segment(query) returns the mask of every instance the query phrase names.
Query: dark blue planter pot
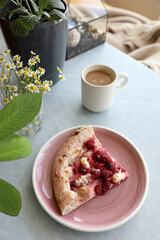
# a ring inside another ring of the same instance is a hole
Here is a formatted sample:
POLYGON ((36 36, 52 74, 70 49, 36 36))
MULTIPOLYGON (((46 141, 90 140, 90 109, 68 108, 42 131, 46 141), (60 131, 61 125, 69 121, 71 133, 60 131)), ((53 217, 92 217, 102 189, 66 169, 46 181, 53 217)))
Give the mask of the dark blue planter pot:
MULTIPOLYGON (((8 47, 11 51, 12 55, 19 54, 24 66, 26 65, 31 55, 31 51, 35 52, 40 58, 40 66, 44 68, 46 71, 44 78, 50 75, 56 71, 57 66, 62 69, 64 65, 65 61, 66 53, 66 46, 67 40, 68 24, 66 20, 60 20, 59 22, 51 21, 45 22, 38 25, 31 31, 30 31, 28 36, 24 37, 20 37, 14 36, 11 32, 9 28, 9 23, 1 18, 0 19, 1 27, 6 43, 8 47)), ((48 79, 56 82, 58 78, 58 73, 48 79)), ((64 2, 66 9, 65 14, 68 15, 68 9, 66 3, 64 2)))

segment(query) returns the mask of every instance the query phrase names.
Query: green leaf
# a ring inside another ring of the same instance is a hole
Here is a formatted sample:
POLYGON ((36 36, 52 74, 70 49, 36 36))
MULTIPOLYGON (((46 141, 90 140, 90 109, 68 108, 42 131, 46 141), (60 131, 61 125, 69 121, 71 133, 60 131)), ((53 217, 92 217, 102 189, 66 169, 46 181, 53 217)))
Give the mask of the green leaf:
POLYGON ((9 19, 11 19, 11 17, 15 14, 19 15, 29 13, 27 9, 24 7, 19 7, 15 9, 11 11, 10 10, 9 19))
POLYGON ((31 0, 30 1, 35 12, 38 13, 39 12, 39 8, 35 2, 36 1, 31 0))
POLYGON ((2 8, 7 4, 8 0, 0 0, 0 8, 2 8))
POLYGON ((9 141, 14 138, 18 138, 20 136, 16 134, 11 134, 13 135, 10 135, 0 140, 0 147, 1 147, 7 143, 7 141, 9 141))
POLYGON ((41 14, 46 16, 46 17, 50 19, 50 14, 49 16, 48 12, 44 11, 42 11, 41 14))
POLYGON ((12 216, 16 216, 18 215, 21 208, 21 198, 20 194, 16 188, 10 184, 5 181, 1 179, 0 180, 0 211, 4 213, 12 216))
POLYGON ((56 9, 53 9, 50 13, 51 20, 58 20, 62 19, 67 20, 67 17, 64 15, 66 14, 64 14, 60 11, 56 9))
POLYGON ((0 161, 5 161, 14 160, 28 156, 32 151, 32 147, 30 141, 25 137, 21 137, 15 134, 13 134, 2 140, 4 141, 0 142, 0 161))
POLYGON ((51 0, 39 0, 38 3, 39 6, 41 10, 46 8, 48 4, 50 1, 51 0))
POLYGON ((7 104, 0 112, 0 139, 2 139, 9 135, 10 135, 25 126, 33 120, 39 111, 41 106, 42 100, 42 96, 41 94, 33 93, 29 93, 27 94, 23 94, 14 99, 7 104))
POLYGON ((19 17, 21 25, 27 30, 32 30, 39 22, 39 17, 36 15, 30 14, 28 15, 22 15, 19 17))
POLYGON ((10 29, 13 34, 13 35, 18 36, 27 36, 28 34, 28 30, 27 30, 21 25, 20 20, 19 18, 13 21, 10 21, 9 23, 10 29))
POLYGON ((55 8, 61 10, 65 10, 65 6, 61 0, 50 0, 48 4, 49 7, 51 8, 55 8))

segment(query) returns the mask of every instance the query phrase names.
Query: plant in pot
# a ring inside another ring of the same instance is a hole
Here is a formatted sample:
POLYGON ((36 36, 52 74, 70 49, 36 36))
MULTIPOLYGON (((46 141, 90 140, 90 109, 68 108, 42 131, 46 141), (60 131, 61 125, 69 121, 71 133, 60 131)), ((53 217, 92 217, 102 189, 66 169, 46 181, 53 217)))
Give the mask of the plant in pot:
MULTIPOLYGON (((48 75, 52 74, 53 71, 58 65, 62 70, 64 65, 66 53, 66 45, 68 28, 68 24, 67 19, 68 9, 65 1, 61 0, 0 0, 0 21, 2 30, 6 43, 11 51, 13 55, 20 54, 22 58, 23 63, 26 64, 30 56, 29 55, 30 51, 34 51, 40 56, 41 60, 41 66, 46 69, 48 75)), ((55 75, 51 78, 53 82, 57 79, 57 75, 55 75)))

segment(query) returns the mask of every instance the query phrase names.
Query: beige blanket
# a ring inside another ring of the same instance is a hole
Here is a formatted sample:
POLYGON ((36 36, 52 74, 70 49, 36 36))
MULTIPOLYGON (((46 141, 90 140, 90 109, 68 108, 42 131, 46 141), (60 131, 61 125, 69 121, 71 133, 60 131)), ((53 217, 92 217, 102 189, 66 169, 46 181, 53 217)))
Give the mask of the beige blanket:
MULTIPOLYGON (((106 36, 106 41, 127 54, 132 57, 141 62, 156 72, 160 74, 160 20, 153 21, 135 12, 119 8, 112 7, 105 4, 109 16, 108 21, 108 30, 106 36)), ((70 13, 71 15, 75 16, 79 19, 80 23, 82 19, 84 21, 89 21, 90 19, 97 18, 97 14, 95 10, 99 7, 99 11, 102 10, 104 15, 104 10, 101 5, 94 5, 94 1, 87 1, 91 3, 88 6, 86 0, 84 4, 80 4, 78 0, 75 0, 74 4, 69 5, 70 13)), ((79 37, 75 39, 70 35, 72 46, 74 41, 75 40, 79 41, 79 37)))
POLYGON ((106 41, 129 55, 130 56, 141 62, 150 68, 154 71, 160 74, 160 20, 153 21, 141 15, 134 12, 118 8, 108 7, 107 10, 109 15, 108 22, 108 29, 106 37, 106 41))

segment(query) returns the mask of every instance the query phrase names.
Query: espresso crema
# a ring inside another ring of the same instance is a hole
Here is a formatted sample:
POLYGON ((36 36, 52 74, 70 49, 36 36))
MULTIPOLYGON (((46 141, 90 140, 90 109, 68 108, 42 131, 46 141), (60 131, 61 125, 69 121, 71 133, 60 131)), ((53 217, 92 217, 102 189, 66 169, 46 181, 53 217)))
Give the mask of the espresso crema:
POLYGON ((113 82, 112 78, 111 77, 108 73, 104 72, 105 71, 95 70, 97 71, 92 71, 87 74, 86 77, 86 81, 91 84, 94 85, 98 86, 102 86, 107 85, 113 82))

